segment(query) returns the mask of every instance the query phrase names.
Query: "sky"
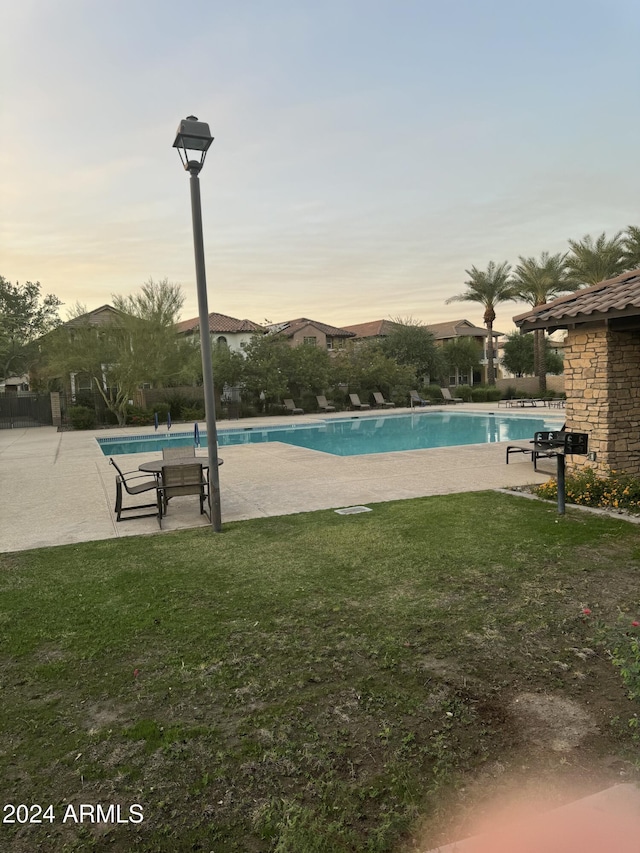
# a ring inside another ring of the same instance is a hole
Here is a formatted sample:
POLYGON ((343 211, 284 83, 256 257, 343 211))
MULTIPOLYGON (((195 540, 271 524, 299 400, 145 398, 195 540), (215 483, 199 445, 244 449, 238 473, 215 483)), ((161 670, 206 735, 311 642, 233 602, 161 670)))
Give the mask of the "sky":
MULTIPOLYGON (((0 0, 0 274, 12 282, 36 281, 63 300, 62 316, 77 303, 92 309, 138 290, 149 278, 180 283, 186 298, 181 319, 198 316, 188 176, 172 146, 180 120, 191 114, 208 123, 215 138, 200 176, 209 310, 258 322, 281 322, 302 316, 340 326, 387 318, 410 318, 427 324, 463 318, 482 325, 482 306, 445 300, 464 291, 468 268, 568 250, 567 240, 640 225, 640 109, 640 4, 635 0, 319 0, 55 0, 0 0)), ((511 318, 527 308, 520 302, 498 306, 496 330, 512 331, 511 318)))

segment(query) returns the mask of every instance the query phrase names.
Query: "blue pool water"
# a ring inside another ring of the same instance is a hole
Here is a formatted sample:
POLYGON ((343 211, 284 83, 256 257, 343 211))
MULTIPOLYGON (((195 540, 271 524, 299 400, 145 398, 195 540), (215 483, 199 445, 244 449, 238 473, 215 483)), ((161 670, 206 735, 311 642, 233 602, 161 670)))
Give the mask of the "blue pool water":
MULTIPOLYGON (((531 439, 535 431, 559 428, 558 418, 539 416, 521 416, 452 412, 426 412, 413 414, 338 418, 286 426, 221 428, 218 432, 218 442, 220 447, 278 441, 340 456, 349 456, 397 451, 531 439)), ((193 446, 193 430, 188 432, 167 432, 140 436, 97 439, 103 453, 109 455, 160 451, 163 447, 193 446)), ((201 446, 206 447, 206 433, 200 433, 201 446)))

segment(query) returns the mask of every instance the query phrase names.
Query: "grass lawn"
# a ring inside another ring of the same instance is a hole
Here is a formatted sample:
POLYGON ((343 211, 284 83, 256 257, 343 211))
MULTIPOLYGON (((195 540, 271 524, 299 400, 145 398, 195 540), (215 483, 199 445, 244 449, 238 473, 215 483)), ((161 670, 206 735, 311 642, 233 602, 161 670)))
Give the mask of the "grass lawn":
POLYGON ((54 805, 42 823, 4 823, 0 829, 0 849, 15 851, 192 851, 305 853, 418 850, 443 839, 448 813, 504 772, 569 773, 606 784, 637 779, 638 729, 628 724, 639 707, 599 638, 599 627, 640 616, 640 529, 632 524, 571 510, 559 520, 553 505, 494 493, 473 493, 372 505, 373 512, 346 517, 327 511, 228 524, 219 536, 203 530, 130 538, 0 555, 0 664, 1 680, 0 773, 4 803, 54 805), (119 805, 121 822, 91 823, 91 809, 78 824, 80 805, 119 805))

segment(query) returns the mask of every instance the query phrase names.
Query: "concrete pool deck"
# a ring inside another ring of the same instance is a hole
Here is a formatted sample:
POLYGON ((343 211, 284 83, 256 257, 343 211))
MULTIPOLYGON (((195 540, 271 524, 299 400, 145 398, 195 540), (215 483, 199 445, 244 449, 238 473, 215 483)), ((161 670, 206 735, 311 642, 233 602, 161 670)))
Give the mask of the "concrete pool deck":
MULTIPOLYGON (((545 482, 547 474, 535 471, 525 454, 512 455, 509 466, 505 464, 505 442, 344 457, 339 457, 279 442, 224 447, 219 450, 225 464, 219 469, 223 524, 234 521, 433 495, 475 491, 545 482)), ((116 522, 113 510, 115 495, 115 471, 98 445, 95 438, 150 433, 149 427, 59 433, 53 426, 24 429, 0 430, 0 548, 2 552, 134 535, 160 533, 155 517, 116 522)), ((198 514, 196 497, 175 499, 163 524, 163 531, 208 525, 205 517, 198 514)), ((219 423, 219 430, 240 425, 256 427, 328 420, 331 414, 271 417, 219 423)), ((159 457, 157 452, 117 456, 125 471, 135 470, 141 462, 159 457)), ((518 413, 508 410, 508 416, 541 416, 562 423, 564 412, 542 408, 518 413)), ((507 415, 493 404, 458 404, 456 410, 507 415)), ((174 432, 189 430, 192 425, 174 424, 174 432)), ((357 416, 383 416, 378 409, 357 416)), ((553 462, 545 459, 548 473, 554 472, 553 462)))

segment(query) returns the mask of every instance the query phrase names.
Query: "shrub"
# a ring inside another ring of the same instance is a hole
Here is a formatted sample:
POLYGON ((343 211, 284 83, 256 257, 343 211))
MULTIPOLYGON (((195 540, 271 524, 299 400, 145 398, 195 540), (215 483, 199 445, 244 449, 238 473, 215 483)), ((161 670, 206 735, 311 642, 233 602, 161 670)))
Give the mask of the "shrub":
POLYGON ((153 411, 153 413, 157 413, 159 422, 164 422, 166 423, 168 415, 170 411, 170 406, 168 402, 164 401, 158 401, 150 407, 153 411))
POLYGON ((154 423, 153 414, 151 411, 137 407, 132 406, 127 410, 125 423, 130 425, 139 426, 148 425, 154 423))
POLYGON ((185 421, 197 421, 205 419, 205 411, 204 406, 194 405, 192 406, 183 406, 181 412, 181 419, 185 421))
POLYGON ((503 395, 500 389, 495 386, 486 386, 482 385, 480 386, 474 386, 471 390, 471 398, 473 402, 495 402, 502 399, 503 395))
MULTIPOLYGON (((441 387, 438 385, 430 385, 425 387, 424 391, 422 394, 423 397, 430 400, 434 402, 438 402, 442 403, 443 399, 441 391, 441 387)), ((420 392, 418 388, 419 394, 420 392)))
MULTIPOLYGON (((626 510, 633 512, 640 512, 640 479, 623 472, 610 471, 608 475, 603 477, 598 477, 593 468, 585 468, 575 474, 565 477, 565 496, 566 502, 589 507, 626 510)), ((545 499, 557 499, 557 481, 553 479, 533 489, 534 493, 545 499)))
POLYGON ((165 403, 169 408, 170 413, 173 420, 178 420, 182 418, 182 410, 184 406, 189 406, 190 402, 183 395, 178 392, 174 392, 165 396, 165 403))
POLYGON ((455 394, 452 395, 462 398, 466 402, 472 402, 472 394, 473 390, 471 386, 467 385, 461 385, 454 388, 455 394))
POLYGON ((96 419, 95 410, 86 406, 73 406, 68 409, 67 415, 73 429, 80 430, 94 429, 96 426, 96 419))

